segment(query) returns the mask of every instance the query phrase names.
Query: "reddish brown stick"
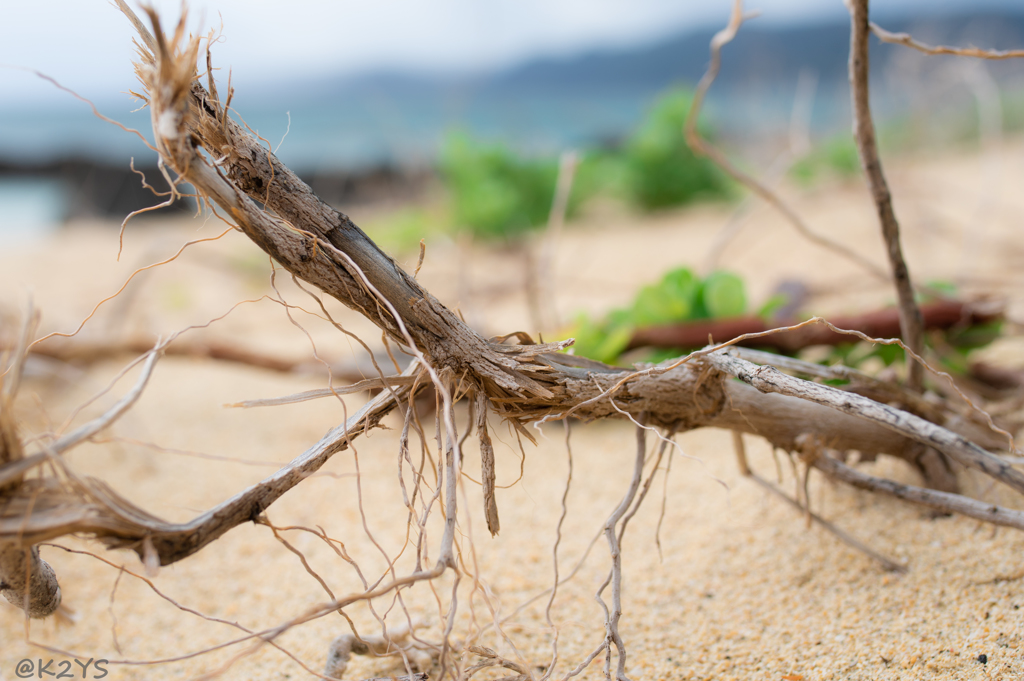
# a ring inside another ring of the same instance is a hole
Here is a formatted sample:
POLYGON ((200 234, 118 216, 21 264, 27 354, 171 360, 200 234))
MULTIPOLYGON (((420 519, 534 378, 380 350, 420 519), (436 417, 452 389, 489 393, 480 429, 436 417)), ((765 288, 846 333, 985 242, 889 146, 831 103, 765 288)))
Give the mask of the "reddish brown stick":
MULTIPOLYGON (((54 338, 31 347, 29 354, 47 357, 71 363, 88 363, 117 358, 126 354, 142 354, 152 349, 155 339, 136 337, 105 342, 71 341, 54 338)), ((232 344, 217 341, 195 342, 178 340, 174 342, 163 351, 165 355, 207 358, 239 363, 280 372, 292 371, 309 360, 296 360, 263 354, 232 344)))
MULTIPOLYGON (((708 344, 709 335, 717 343, 729 341, 743 334, 762 332, 774 327, 789 325, 781 323, 770 326, 758 317, 742 317, 729 319, 708 320, 676 325, 641 328, 635 332, 628 347, 698 348, 708 344)), ((822 325, 812 325, 793 331, 783 332, 739 343, 751 347, 769 348, 786 352, 792 352, 814 345, 838 345, 857 341, 852 336, 837 333, 822 325)), ((929 330, 948 329, 985 323, 1001 319, 1001 313, 977 309, 968 303, 948 300, 921 306, 924 327, 929 330)), ((859 331, 874 338, 889 338, 901 336, 900 313, 895 307, 855 316, 832 317, 828 320, 838 328, 859 331)))

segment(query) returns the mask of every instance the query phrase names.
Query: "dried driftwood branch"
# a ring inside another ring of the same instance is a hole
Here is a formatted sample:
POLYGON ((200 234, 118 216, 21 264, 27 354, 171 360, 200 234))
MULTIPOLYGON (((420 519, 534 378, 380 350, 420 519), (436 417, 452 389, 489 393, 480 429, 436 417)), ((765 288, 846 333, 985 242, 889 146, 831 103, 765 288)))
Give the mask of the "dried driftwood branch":
MULTIPOLYGON (((199 84, 182 68, 178 75, 187 81, 175 87, 150 83, 150 91, 178 92, 181 101, 151 101, 156 128, 174 115, 182 129, 163 141, 168 164, 201 190, 222 204, 248 234, 289 270, 366 315, 401 342, 395 318, 362 284, 362 275, 389 301, 398 300, 394 308, 429 363, 451 381, 455 377, 487 396, 490 407, 505 417, 524 424, 549 416, 556 417, 571 407, 573 415, 584 419, 603 418, 617 414, 606 398, 606 391, 614 386, 617 406, 632 414, 647 412, 653 425, 715 426, 728 391, 696 362, 631 372, 581 358, 553 353, 569 343, 504 345, 483 339, 421 288, 345 217, 319 200, 310 189, 246 132, 232 122, 199 84), (280 218, 258 209, 247 194, 265 202, 280 218), (192 144, 203 145, 218 161, 214 167, 192 144), (352 263, 338 257, 334 251, 351 252, 352 263)), ((139 70, 151 82, 163 71, 174 73, 174 67, 159 67, 153 56, 151 64, 139 70)), ((194 59, 194 50, 186 55, 162 54, 161 61, 194 59)), ((792 430, 800 433, 807 427, 802 423, 792 430)))
MULTIPOLYGON (((34 618, 46 617, 56 611, 61 602, 61 591, 54 571, 49 564, 41 559, 35 542, 26 542, 23 535, 16 534, 9 537, 0 537, 0 592, 8 602, 25 611, 28 616, 34 618)), ((41 456, 26 457, 13 414, 13 403, 20 384, 27 348, 39 321, 38 315, 30 307, 9 366, 0 376, 0 499, 22 487, 24 474, 40 461, 41 456)))
MULTIPOLYGON (((979 447, 965 438, 920 417, 858 395, 828 386, 800 380, 782 373, 773 367, 757 365, 737 357, 727 350, 707 355, 710 363, 764 393, 777 393, 807 400, 868 420, 937 450, 966 467, 981 471, 1024 494, 1024 473, 1013 468, 1009 463, 979 447)), ((801 443, 810 437, 820 437, 827 442, 831 441, 827 435, 814 436, 807 434, 800 436, 789 450, 801 449, 801 443)))
MULTIPOLYGON (((248 236, 289 271, 364 314, 391 336, 423 357, 402 375, 430 371, 435 385, 449 393, 473 391, 481 402, 522 430, 532 422, 575 416, 586 420, 626 416, 675 431, 711 426, 760 435, 777 447, 795 451, 807 438, 820 437, 834 450, 859 450, 865 457, 883 453, 910 458, 925 444, 1024 492, 1024 475, 948 428, 860 396, 788 376, 770 368, 760 368, 713 347, 668 364, 631 371, 556 353, 570 343, 508 345, 482 338, 421 287, 346 217, 320 201, 305 184, 227 116, 224 106, 195 80, 198 40, 187 41, 181 25, 173 38, 164 37, 154 14, 155 38, 137 23, 145 45, 138 71, 148 93, 158 148, 165 165, 229 215, 248 236), (755 387, 728 380, 734 374, 755 387)), ((40 478, 23 482, 0 506, 0 541, 36 542, 72 532, 93 534, 111 546, 135 548, 148 564, 168 564, 192 554, 235 526, 255 518, 274 501, 391 411, 410 402, 416 386, 396 385, 383 392, 284 469, 188 523, 168 524, 133 506, 96 480, 40 478)), ((447 477, 460 466, 456 440, 449 440, 447 477)), ((407 579, 429 578, 451 564, 442 549, 442 559, 432 572, 417 573, 407 579)), ((447 503, 446 536, 454 531, 454 504, 447 503)), ((979 428, 948 424, 975 438, 979 428)), ((325 605, 326 611, 337 609, 339 601, 325 605)))
MULTIPOLYGON (((849 0, 848 5, 851 17, 851 29, 849 71, 854 120, 854 133, 860 157, 877 210, 897 293, 899 314, 903 340, 912 351, 920 356, 924 346, 922 314, 916 303, 909 270, 903 256, 898 224, 892 204, 892 197, 882 169, 869 102, 869 58, 868 39, 870 34, 868 0, 849 0)), ((911 389, 920 392, 923 386, 924 366, 908 357, 907 362, 907 383, 911 389)))

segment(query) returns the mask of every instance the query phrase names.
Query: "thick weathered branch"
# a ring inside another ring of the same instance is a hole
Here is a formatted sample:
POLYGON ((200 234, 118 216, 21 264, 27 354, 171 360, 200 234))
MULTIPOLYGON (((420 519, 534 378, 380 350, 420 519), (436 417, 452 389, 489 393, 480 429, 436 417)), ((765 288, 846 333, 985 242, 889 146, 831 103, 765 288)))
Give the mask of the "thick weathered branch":
MULTIPOLYGON (((773 367, 757 365, 734 356, 725 351, 708 355, 709 361, 725 373, 736 377, 763 393, 777 393, 816 403, 878 425, 939 451, 968 468, 979 470, 1024 494, 1024 473, 1015 469, 1007 462, 989 453, 963 437, 922 418, 852 393, 842 391, 832 387, 800 380, 782 373, 773 367)), ((821 439, 834 449, 854 449, 849 447, 831 445, 833 438, 826 434, 821 434, 821 439)))
MULTIPOLYGON (((904 342, 916 354, 921 355, 924 343, 921 313, 914 298, 914 292, 908 268, 903 256, 898 224, 892 204, 892 198, 882 169, 869 102, 869 40, 868 0, 850 0, 848 5, 851 16, 851 31, 849 69, 854 119, 854 133, 860 157, 877 210, 897 292, 901 330, 904 342)), ((919 392, 923 384, 924 367, 908 358, 908 387, 919 392)))

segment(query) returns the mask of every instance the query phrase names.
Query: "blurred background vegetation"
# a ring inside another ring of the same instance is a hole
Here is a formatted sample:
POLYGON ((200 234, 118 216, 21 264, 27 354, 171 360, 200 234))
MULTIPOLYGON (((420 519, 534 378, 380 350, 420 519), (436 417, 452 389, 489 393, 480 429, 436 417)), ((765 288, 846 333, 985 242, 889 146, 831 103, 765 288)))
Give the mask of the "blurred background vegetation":
MULTIPOLYGON (((510 241, 547 222, 560 154, 573 149, 581 155, 568 208, 570 220, 597 197, 615 200, 635 211, 663 210, 700 200, 728 200, 738 192, 705 162, 692 157, 680 132, 692 89, 707 65, 708 43, 721 21, 680 21, 622 45, 595 40, 557 53, 538 49, 511 63, 454 68, 430 67, 432 54, 421 54, 416 64, 365 66, 354 71, 330 62, 286 79, 240 63, 235 66, 234 109, 274 147, 275 152, 322 197, 371 225, 385 242, 401 249, 414 249, 420 237, 463 230, 487 240, 510 241)), ((801 106, 803 134, 810 144, 789 175, 805 187, 859 173, 850 135, 849 95, 846 74, 848 18, 839 4, 829 12, 803 12, 776 20, 751 22, 723 55, 722 71, 707 99, 705 131, 728 149, 741 149, 753 167, 764 167, 787 145, 801 106)), ((130 158, 160 187, 162 183, 151 153, 138 138, 91 116, 85 106, 30 73, 10 71, 0 75, 37 96, 0 97, 0 209, 7 218, 0 226, 0 238, 49 230, 81 219, 116 218, 156 202, 127 166, 130 158)), ((929 150, 941 145, 970 144, 1024 127, 1024 79, 1012 62, 968 63, 954 58, 930 57, 872 40, 872 103, 885 152, 929 150)), ((1024 45, 1024 13, 1018 3, 950 0, 925 17, 908 2, 895 0, 875 8, 874 18, 893 31, 909 31, 926 42, 1005 48, 1024 45)), ((146 134, 149 113, 120 92, 134 85, 130 79, 95 102, 104 113, 146 134)), ((129 73, 130 39, 118 16, 96 16, 103 27, 109 21, 125 33, 124 70, 129 73)), ((0 60, 11 63, 35 57, 29 52, 0 60)), ((64 84, 80 90, 89 84, 71 80, 64 84)), ((194 208, 183 201, 179 215, 194 208)))
MULTIPOLYGON (((613 148, 583 149, 566 212, 571 219, 588 199, 601 195, 619 199, 642 211, 675 207, 699 200, 723 200, 733 193, 725 175, 708 161, 693 154, 683 138, 683 125, 692 103, 692 92, 673 87, 657 99, 646 117, 620 146, 613 148)), ((481 143, 465 133, 451 133, 446 140, 440 157, 439 170, 450 204, 450 224, 457 229, 466 229, 480 238, 512 239, 547 223, 554 197, 559 165, 556 157, 523 157, 502 145, 481 143)))

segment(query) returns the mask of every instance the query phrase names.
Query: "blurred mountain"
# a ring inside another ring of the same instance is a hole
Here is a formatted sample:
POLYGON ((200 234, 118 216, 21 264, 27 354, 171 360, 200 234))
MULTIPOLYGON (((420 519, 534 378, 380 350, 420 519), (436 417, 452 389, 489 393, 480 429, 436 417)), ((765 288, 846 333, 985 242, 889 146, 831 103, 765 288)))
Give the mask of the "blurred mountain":
MULTIPOLYGON (((232 106, 277 149, 280 157, 304 176, 321 183, 325 192, 353 201, 354 177, 368 173, 387 178, 381 169, 413 169, 415 176, 431 166, 447 130, 463 129, 475 137, 503 143, 525 153, 558 153, 561 149, 614 144, 630 133, 661 90, 676 84, 694 85, 707 68, 709 42, 717 27, 686 31, 656 43, 625 49, 597 50, 569 57, 538 59, 501 71, 470 76, 415 76, 399 73, 370 73, 355 77, 269 83, 237 92, 232 106)), ((741 140, 764 139, 787 133, 799 80, 811 84, 808 123, 811 133, 822 136, 850 129, 847 79, 848 23, 839 16, 833 21, 788 25, 748 21, 724 51, 720 76, 710 91, 705 113, 720 135, 741 140)), ((69 176, 68 156, 121 172, 120 185, 138 182, 127 169, 127 157, 153 158, 140 139, 96 119, 75 102, 64 109, 43 112, 0 108, 0 176, 34 169, 36 174, 69 176)), ((921 112, 974 107, 981 82, 989 92, 1024 90, 1019 60, 996 62, 930 56, 872 39, 872 96, 876 117, 882 121, 921 112)), ((890 31, 907 31, 923 42, 1005 49, 1024 46, 1024 9, 947 14, 929 18, 883 17, 879 22, 890 31)), ((129 114, 127 101, 104 111, 142 132, 150 128, 148 110, 129 114)), ((125 202, 111 198, 107 203, 121 213, 125 202)), ((96 206, 80 210, 107 213, 113 208, 96 206)), ((89 173, 75 165, 74 178, 89 173)))
MULTIPOLYGON (((281 154, 285 161, 316 168, 370 164, 430 164, 445 131, 458 127, 482 138, 501 141, 525 152, 552 153, 564 148, 613 143, 629 133, 661 90, 676 84, 695 85, 708 65, 710 40, 717 28, 687 31, 657 43, 626 49, 593 51, 566 58, 536 60, 502 71, 474 76, 411 76, 399 73, 373 73, 355 77, 282 83, 236 95, 237 107, 264 129, 284 130, 284 108, 290 111, 291 129, 281 154)), ((816 83, 809 125, 819 135, 850 128, 847 74, 849 25, 843 20, 793 26, 759 24, 756 19, 745 24, 734 41, 724 48, 721 72, 709 94, 706 114, 722 135, 768 135, 788 127, 798 82, 802 76, 816 83)), ((933 107, 936 96, 948 105, 971 100, 967 59, 933 57, 872 39, 872 97, 880 119, 901 115, 916 107, 933 107)), ((948 15, 924 19, 899 17, 883 22, 889 31, 907 31, 923 42, 1005 49, 1024 46, 1024 9, 948 15)), ((1021 70, 1015 61, 974 62, 971 67, 1007 91, 1024 87, 1021 70)))
MULTIPOLYGON (((558 60, 538 60, 488 78, 480 83, 482 91, 559 92, 612 88, 625 89, 658 90, 673 82, 696 83, 705 71, 709 57, 709 42, 716 31, 706 29, 679 35, 663 42, 627 51, 598 51, 558 60)), ((721 72, 716 82, 715 88, 730 89, 768 83, 793 82, 802 69, 814 69, 822 83, 846 81, 850 24, 846 22, 792 26, 759 25, 756 18, 744 24, 737 36, 723 51, 721 72)), ((886 30, 911 32, 918 40, 935 44, 976 45, 994 49, 1010 49, 1024 44, 1024 9, 1023 5, 1018 13, 1005 12, 970 15, 951 15, 925 19, 903 18, 884 23, 886 30)), ((876 74, 890 69, 907 48, 885 45, 872 40, 872 68, 876 74)))

